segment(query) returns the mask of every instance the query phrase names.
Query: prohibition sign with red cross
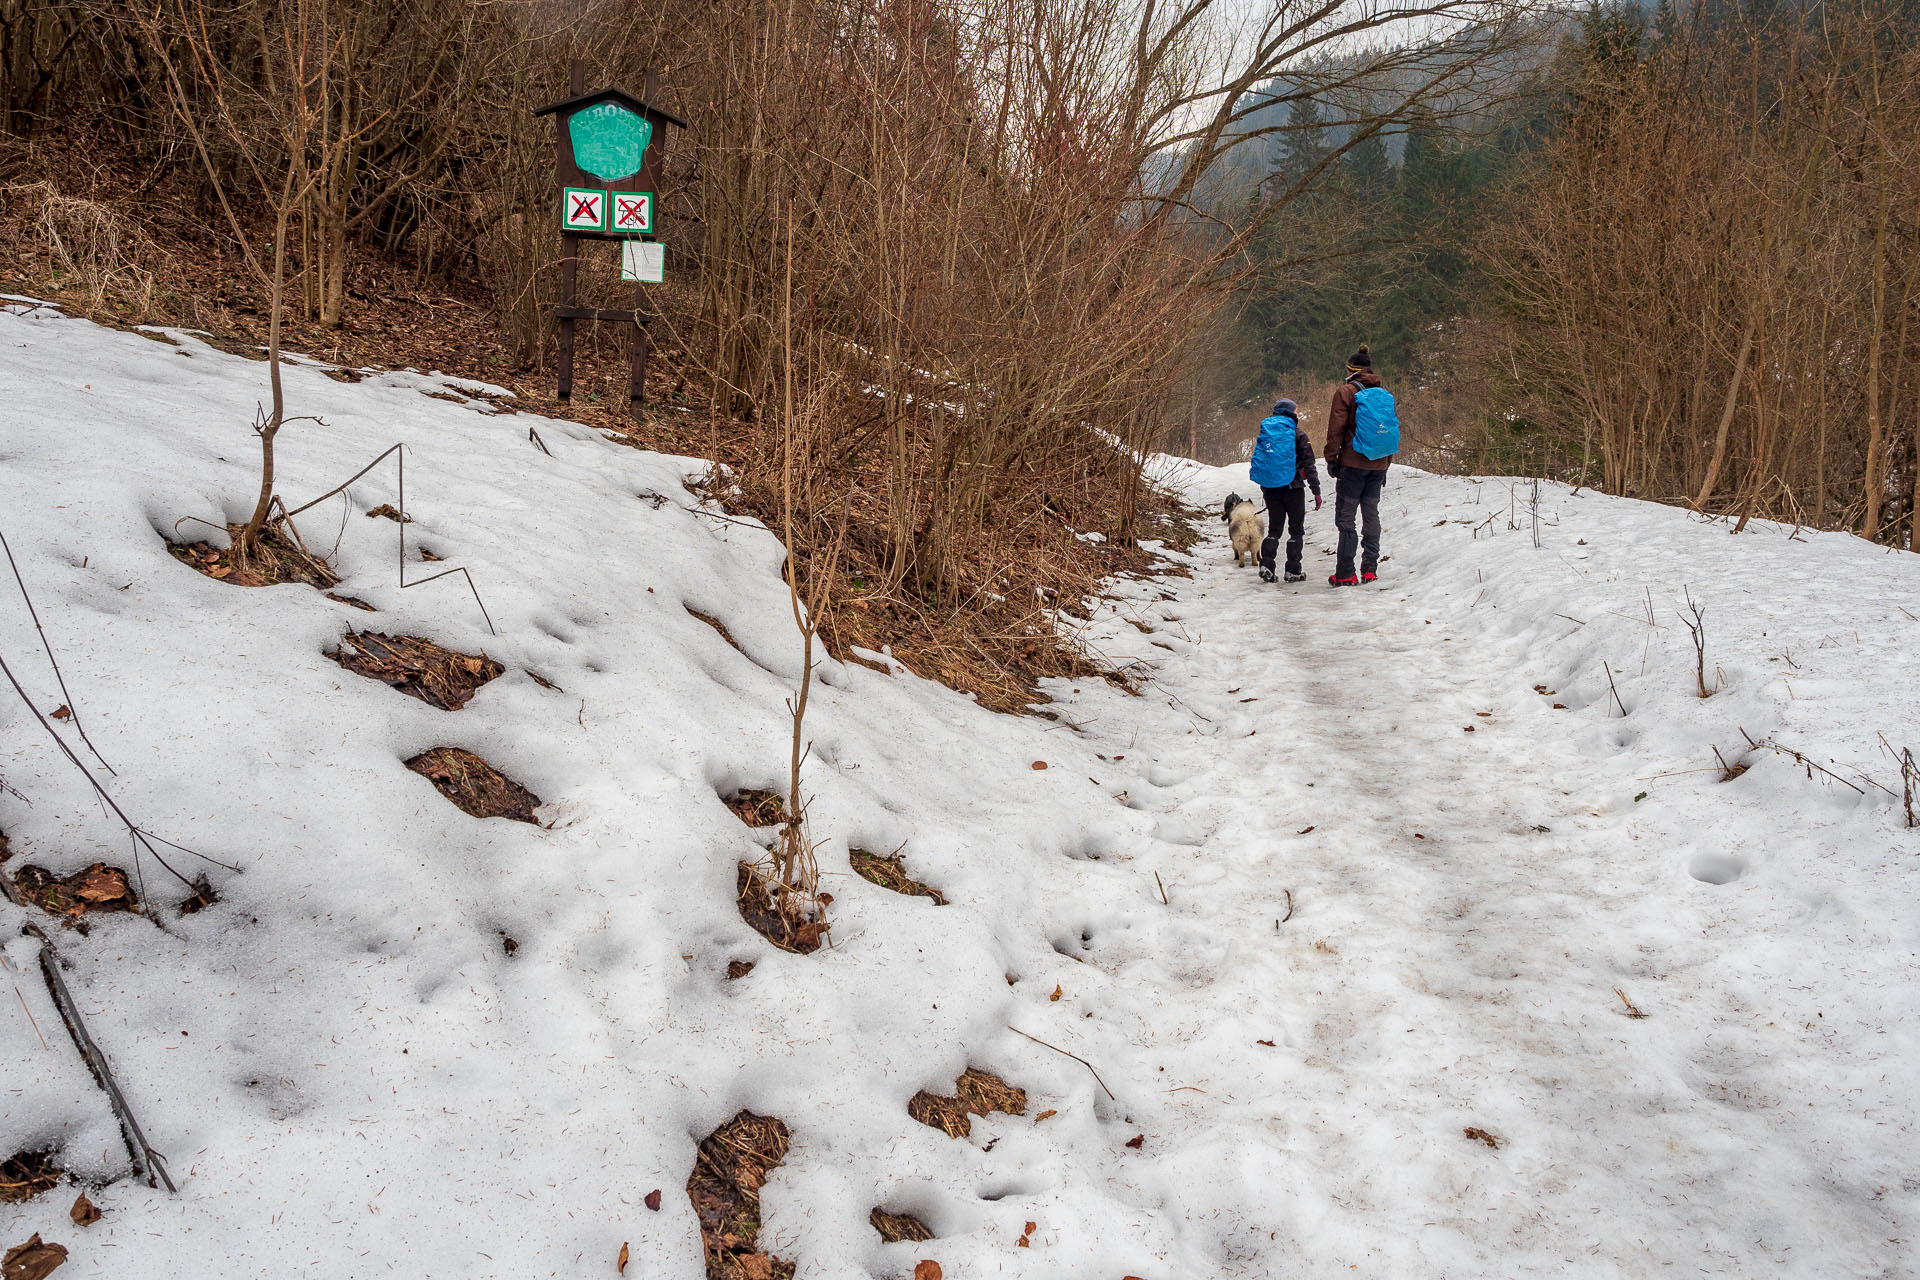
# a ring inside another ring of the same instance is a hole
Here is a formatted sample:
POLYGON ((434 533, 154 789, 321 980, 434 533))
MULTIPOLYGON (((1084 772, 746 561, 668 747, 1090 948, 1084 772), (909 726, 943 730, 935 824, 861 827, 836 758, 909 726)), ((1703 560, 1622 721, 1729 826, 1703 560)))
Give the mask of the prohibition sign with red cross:
POLYGON ((607 192, 588 188, 565 187, 562 194, 562 228, 571 231, 604 231, 606 227, 608 203, 607 192))
POLYGON ((643 233, 652 231, 653 192, 613 191, 612 196, 612 230, 616 232, 643 233))

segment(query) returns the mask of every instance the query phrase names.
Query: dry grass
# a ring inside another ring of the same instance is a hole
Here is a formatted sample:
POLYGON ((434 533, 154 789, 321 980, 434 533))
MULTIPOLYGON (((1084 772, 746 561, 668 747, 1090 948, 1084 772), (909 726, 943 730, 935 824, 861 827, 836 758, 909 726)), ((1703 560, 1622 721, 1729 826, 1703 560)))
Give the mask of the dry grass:
POLYGON ((782 1162, 789 1148, 790 1132, 781 1120, 741 1110, 701 1142, 686 1188, 700 1224, 707 1280, 791 1280, 795 1266, 759 1250, 757 1238, 760 1227, 759 1193, 771 1171, 782 1162))
POLYGON ((829 926, 822 920, 799 919, 780 909, 776 885, 763 866, 741 862, 737 877, 737 905, 743 920, 779 949, 798 954, 807 954, 817 950, 823 944, 829 926))
POLYGON ((884 1241, 890 1243, 930 1241, 936 1237, 933 1231, 921 1220, 909 1213, 893 1213, 877 1206, 871 1211, 869 1220, 884 1241))
POLYGON ((478 689, 504 672, 502 664, 485 656, 460 653, 418 637, 349 631, 337 649, 326 654, 348 670, 384 683, 397 690, 444 710, 462 709, 478 689))
POLYGON ((770 790, 752 789, 741 789, 731 796, 723 798, 723 802, 747 826, 757 828, 771 826, 782 821, 785 816, 785 803, 782 796, 770 790))
POLYGON ((850 850, 849 857, 853 870, 868 881, 898 894, 925 897, 940 905, 947 905, 947 899, 938 891, 910 877, 905 871, 903 861, 898 854, 885 857, 860 850, 850 850))
POLYGON ((231 542, 227 549, 217 549, 204 542, 184 545, 169 543, 169 551, 175 558, 209 577, 236 585, 252 587, 302 582, 324 590, 338 584, 340 579, 323 560, 289 541, 271 527, 263 531, 256 555, 241 564, 233 554, 233 546, 238 545, 244 525, 234 524, 226 527, 231 542))
POLYGON ((441 794, 465 812, 477 818, 500 817, 537 824, 533 811, 542 803, 535 794, 503 774, 473 752, 454 747, 436 747, 405 762, 407 768, 426 777, 441 794))
POLYGON ((908 1111, 912 1119, 956 1137, 970 1136, 970 1116, 1001 1112, 1013 1115, 1025 1115, 1027 1101, 1025 1092, 989 1072, 969 1067, 956 1081, 955 1096, 941 1096, 922 1090, 909 1100, 908 1111))
POLYGON ((54 1164, 51 1151, 21 1151, 0 1163, 0 1203, 16 1204, 22 1203, 59 1185, 65 1172, 54 1164))

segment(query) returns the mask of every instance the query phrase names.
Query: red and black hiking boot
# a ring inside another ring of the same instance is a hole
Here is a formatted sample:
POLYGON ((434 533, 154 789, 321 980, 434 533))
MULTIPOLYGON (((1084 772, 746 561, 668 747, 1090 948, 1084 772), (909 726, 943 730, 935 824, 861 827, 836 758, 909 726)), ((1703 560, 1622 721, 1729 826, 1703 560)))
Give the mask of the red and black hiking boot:
POLYGON ((1368 584, 1376 582, 1377 574, 1372 572, 1368 572, 1361 575, 1360 580, 1362 584, 1368 584))
POLYGON ((1337 587, 1359 585, 1361 579, 1351 575, 1343 577, 1337 574, 1329 575, 1328 581, 1330 586, 1337 587))

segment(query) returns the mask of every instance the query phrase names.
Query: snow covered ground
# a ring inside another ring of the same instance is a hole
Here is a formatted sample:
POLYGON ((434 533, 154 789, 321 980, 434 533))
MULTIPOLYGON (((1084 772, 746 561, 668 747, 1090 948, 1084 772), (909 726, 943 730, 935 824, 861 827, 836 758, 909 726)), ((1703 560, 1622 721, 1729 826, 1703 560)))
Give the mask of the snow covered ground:
MULTIPOLYGON (((1329 591, 1330 510, 1311 517, 1308 585, 1271 588, 1233 567, 1217 522, 1184 577, 1117 581, 1084 632, 1090 646, 1152 671, 1139 698, 1091 681, 1054 687, 1053 719, 996 717, 912 674, 823 663, 807 775, 837 945, 806 957, 775 952, 734 910, 734 866, 759 848, 720 796, 781 783, 798 651, 772 534, 706 513, 682 483, 704 464, 615 446, 588 428, 437 398, 464 385, 425 375, 288 371, 290 406, 280 489, 301 502, 405 440, 410 542, 472 571, 497 636, 458 577, 400 591, 392 524, 360 514, 397 498, 390 463, 301 520, 373 615, 296 586, 238 589, 192 572, 162 545, 177 520, 244 515, 265 369, 178 333, 150 341, 20 305, 0 315, 0 515, 118 803, 152 831, 245 870, 208 869, 224 901, 195 915, 99 916, 89 936, 53 930, 77 998, 180 1194, 123 1179, 89 1193, 107 1216, 84 1230, 66 1220, 72 1189, 0 1208, 0 1248, 38 1232, 72 1250, 67 1276, 611 1276, 623 1242, 643 1280, 696 1280, 703 1268, 685 1184, 698 1140, 743 1106, 787 1121, 793 1148, 764 1191, 762 1241, 810 1277, 903 1277, 931 1257, 952 1277, 1916 1275, 1920 832, 1905 829, 1891 745, 1920 749, 1920 560, 1845 538, 1755 524, 1738 536, 1675 510, 1541 485, 1537 539, 1529 485, 1393 473, 1381 585, 1329 591), (506 665, 462 711, 437 711, 325 658, 349 626, 424 636, 506 665), (474 749, 542 797, 541 826, 465 816, 401 761, 441 744, 474 749), (966 1140, 915 1123, 905 1102, 976 1065, 1027 1089, 1028 1115, 977 1118, 966 1140), (953 904, 896 896, 851 874, 846 851, 903 847, 907 868, 953 904), (939 1238, 887 1246, 866 1219, 875 1205, 918 1213, 939 1238), (1687 590, 1706 607, 1706 699, 1677 609, 1687 590)), ((0 904, 0 1000, 0 1155, 41 1148, 92 1180, 125 1172, 117 1128, 50 1008, 23 909, 0 904)), ((128 863, 124 837, 16 700, 0 708, 0 822, 18 867, 128 863)), ((0 591, 0 651, 46 712, 62 701, 20 600, 0 591)), ((1214 502, 1245 475, 1167 461, 1199 501, 1214 502)), ((146 865, 155 902, 186 896, 146 865)))

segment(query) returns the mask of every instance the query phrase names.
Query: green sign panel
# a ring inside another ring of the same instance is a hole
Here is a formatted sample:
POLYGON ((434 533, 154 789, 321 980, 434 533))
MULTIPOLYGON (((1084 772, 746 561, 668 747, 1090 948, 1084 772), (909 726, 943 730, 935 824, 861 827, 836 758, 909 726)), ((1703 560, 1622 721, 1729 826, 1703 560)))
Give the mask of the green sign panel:
POLYGON ((582 171, 608 182, 640 171, 646 149, 651 139, 652 125, 642 116, 613 102, 603 102, 574 113, 567 123, 575 162, 582 171))

